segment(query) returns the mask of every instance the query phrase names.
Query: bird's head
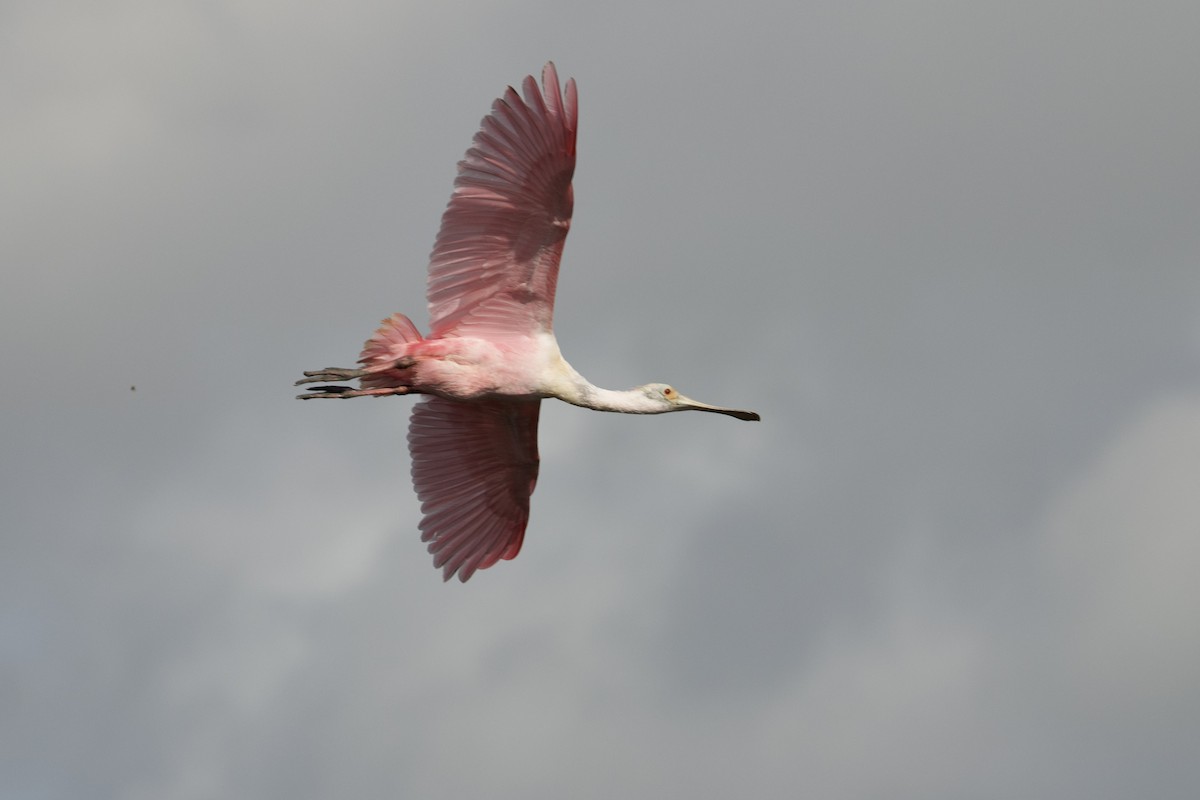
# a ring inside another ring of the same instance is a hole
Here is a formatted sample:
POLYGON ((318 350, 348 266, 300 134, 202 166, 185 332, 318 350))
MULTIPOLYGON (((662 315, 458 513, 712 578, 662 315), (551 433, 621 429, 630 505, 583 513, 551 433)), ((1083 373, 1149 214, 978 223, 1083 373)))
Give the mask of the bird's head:
POLYGON ((652 383, 639 387, 648 404, 648 413, 664 413, 688 410, 696 410, 722 414, 746 421, 760 421, 760 416, 756 412, 720 407, 693 400, 683 395, 671 386, 663 383, 652 383))

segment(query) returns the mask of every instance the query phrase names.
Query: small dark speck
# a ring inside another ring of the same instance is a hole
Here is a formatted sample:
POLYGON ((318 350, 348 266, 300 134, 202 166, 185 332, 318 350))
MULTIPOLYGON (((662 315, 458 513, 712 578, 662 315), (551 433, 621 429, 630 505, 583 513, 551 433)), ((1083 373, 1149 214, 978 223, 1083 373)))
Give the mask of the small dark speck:
POLYGON ((132 392, 136 391, 136 387, 135 385, 131 385, 130 387, 130 391, 132 392))

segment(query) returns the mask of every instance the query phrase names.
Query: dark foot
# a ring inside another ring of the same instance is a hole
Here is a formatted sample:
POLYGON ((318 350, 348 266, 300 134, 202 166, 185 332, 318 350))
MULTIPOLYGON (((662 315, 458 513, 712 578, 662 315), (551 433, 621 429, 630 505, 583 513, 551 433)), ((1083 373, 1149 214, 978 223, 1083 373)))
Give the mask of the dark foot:
POLYGON ((357 389, 347 386, 328 385, 313 387, 314 391, 299 395, 295 399, 344 399, 367 396, 378 397, 407 394, 411 390, 407 387, 393 387, 366 389, 357 389))
POLYGON ((307 371, 303 373, 306 377, 296 381, 293 385, 298 385, 328 381, 349 381, 368 374, 366 370, 360 369, 326 368, 321 370, 307 371))

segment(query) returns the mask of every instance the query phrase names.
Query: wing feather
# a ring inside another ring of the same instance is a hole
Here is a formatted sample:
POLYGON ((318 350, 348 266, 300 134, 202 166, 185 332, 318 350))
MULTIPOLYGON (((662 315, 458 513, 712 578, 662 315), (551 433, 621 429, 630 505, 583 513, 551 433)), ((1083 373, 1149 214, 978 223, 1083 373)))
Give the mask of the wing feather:
POLYGON ((432 337, 455 335, 523 335, 552 328, 553 307, 559 261, 573 210, 571 182, 574 170, 578 111, 575 81, 568 80, 563 94, 554 65, 549 62, 543 70, 541 91, 531 75, 522 82, 523 98, 511 87, 495 102, 458 168, 458 175, 430 260, 428 287, 432 337))
POLYGON ((408 438, 412 461, 412 475, 424 516, 419 528, 437 567, 442 568, 446 581, 456 574, 464 583, 477 570, 487 568, 502 559, 513 559, 520 550, 529 513, 529 500, 536 483, 539 465, 536 435, 541 401, 492 399, 461 402, 427 395, 413 409, 408 438))

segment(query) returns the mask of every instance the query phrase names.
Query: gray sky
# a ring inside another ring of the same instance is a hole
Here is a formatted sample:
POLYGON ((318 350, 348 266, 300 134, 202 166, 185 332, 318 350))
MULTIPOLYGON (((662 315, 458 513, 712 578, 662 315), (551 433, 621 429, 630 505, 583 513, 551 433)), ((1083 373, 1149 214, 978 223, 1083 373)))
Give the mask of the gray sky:
POLYGON ((0 765, 6 798, 384 797, 1191 798, 1200 779, 1200 493, 1200 135, 1198 7, 1191 3, 700 3, 349 3, 7 2, 0 10, 0 253, 7 277, 0 298, 3 414, 0 418, 0 765), (443 584, 419 540, 404 437, 409 400, 295 403, 291 383, 303 369, 350 363, 379 319, 400 310, 425 326, 424 269, 457 162, 493 98, 550 59, 579 83, 581 117, 576 212, 559 285, 557 332, 566 357, 595 383, 619 388, 661 379, 704 401, 760 410, 761 425, 696 414, 625 418, 547 402, 541 422, 542 474, 522 555, 461 583, 443 584))

